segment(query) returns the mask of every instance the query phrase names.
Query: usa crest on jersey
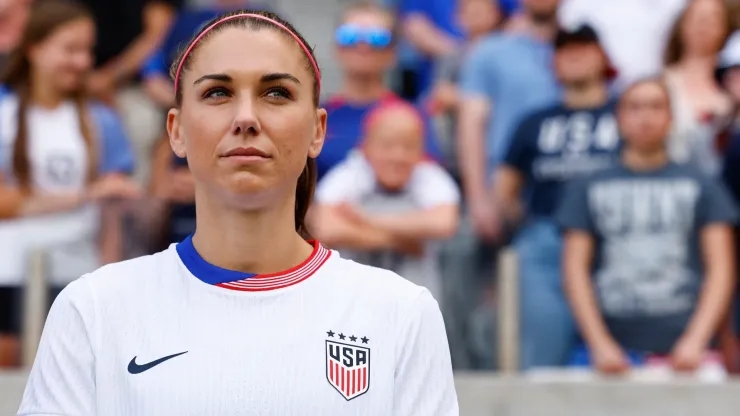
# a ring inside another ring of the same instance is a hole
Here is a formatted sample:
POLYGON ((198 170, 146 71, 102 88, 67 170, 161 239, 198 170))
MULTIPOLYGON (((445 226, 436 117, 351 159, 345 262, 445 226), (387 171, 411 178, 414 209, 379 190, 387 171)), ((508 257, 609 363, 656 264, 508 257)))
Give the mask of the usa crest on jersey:
POLYGON ((348 401, 358 397, 368 391, 370 382, 370 348, 332 340, 326 340, 326 367, 327 379, 337 392, 343 396, 348 401))

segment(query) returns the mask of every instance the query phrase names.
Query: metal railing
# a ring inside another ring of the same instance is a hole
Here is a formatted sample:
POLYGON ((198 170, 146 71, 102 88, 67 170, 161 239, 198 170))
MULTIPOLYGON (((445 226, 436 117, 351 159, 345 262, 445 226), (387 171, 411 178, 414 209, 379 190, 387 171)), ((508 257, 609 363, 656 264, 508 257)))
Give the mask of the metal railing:
POLYGON ((21 336, 22 354, 22 362, 23 366, 28 367, 32 365, 35 358, 47 314, 49 286, 47 279, 47 256, 45 250, 36 250, 30 253, 27 280, 25 284, 23 308, 23 316, 21 336))

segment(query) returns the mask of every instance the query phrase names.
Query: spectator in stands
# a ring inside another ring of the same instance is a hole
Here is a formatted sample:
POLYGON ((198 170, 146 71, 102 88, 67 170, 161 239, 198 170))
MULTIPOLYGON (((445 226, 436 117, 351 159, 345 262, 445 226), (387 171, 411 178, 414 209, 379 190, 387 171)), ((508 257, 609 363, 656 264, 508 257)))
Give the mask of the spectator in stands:
POLYGON ((532 22, 531 29, 527 34, 507 35, 493 35, 481 41, 470 53, 463 67, 460 84, 463 97, 460 112, 458 140, 460 148, 459 157, 466 200, 476 234, 484 240, 492 241, 497 233, 495 221, 496 217, 486 181, 503 157, 509 145, 509 139, 519 119, 532 110, 556 102, 561 91, 551 70, 552 54, 552 40, 557 30, 556 16, 558 0, 525 0, 522 5, 527 18, 532 22))
POLYGON ((22 34, 30 12, 31 0, 8 0, 0 3, 0 70, 2 70, 8 55, 16 46, 22 34))
MULTIPOLYGON (((365 116, 377 106, 391 102, 401 100, 387 89, 384 79, 386 72, 394 65, 396 40, 394 17, 390 12, 370 2, 360 2, 352 5, 344 12, 341 22, 335 33, 335 53, 342 72, 342 85, 337 95, 321 105, 328 111, 326 142, 317 161, 319 180, 332 168, 342 161, 358 144, 362 134, 361 129, 365 116)), ((425 142, 426 153, 433 158, 439 158, 439 151, 431 128, 427 128, 425 142)))
POLYGON ((442 298, 436 241, 449 237, 454 234, 458 221, 459 192, 452 179, 438 164, 423 160, 424 123, 418 111, 410 105, 400 101, 377 108, 368 118, 362 150, 357 151, 328 173, 317 189, 314 228, 317 236, 324 244, 340 250, 341 254, 362 263, 393 270, 412 282, 427 287, 441 304, 442 298))
POLYGON ((671 122, 670 98, 666 85, 660 79, 637 82, 625 91, 617 110, 618 123, 625 143, 619 164, 575 183, 563 200, 556 217, 565 233, 564 264, 565 287, 572 309, 588 348, 592 365, 601 372, 618 373, 626 371, 632 362, 640 362, 656 355, 668 356, 674 369, 680 371, 694 371, 703 364, 721 322, 727 313, 735 282, 734 252, 731 227, 738 217, 730 197, 720 182, 687 165, 670 162, 667 146, 671 122))
POLYGON ((727 7, 723 0, 691 0, 689 4, 674 25, 665 54, 665 64, 667 68, 665 77, 671 96, 673 113, 673 129, 669 149, 672 158, 678 162, 688 162, 696 165, 704 172, 715 175, 719 173, 721 161, 717 148, 717 136, 727 125, 731 116, 732 108, 731 100, 717 83, 714 74, 717 56, 730 34, 731 22, 727 7))
POLYGON ((722 175, 736 201, 740 201, 740 166, 740 30, 731 36, 719 57, 718 67, 715 72, 716 80, 728 94, 732 101, 733 119, 729 132, 729 145, 725 154, 722 175))
POLYGON ((118 260, 119 245, 116 218, 101 218, 97 205, 111 200, 138 197, 138 188, 125 176, 133 170, 134 162, 126 136, 117 117, 110 109, 88 100, 83 91, 86 74, 92 68, 95 31, 92 15, 80 5, 62 0, 42 3, 34 7, 19 46, 11 55, 1 79, 0 110, 0 260, 0 344, 0 365, 11 365, 17 362, 17 335, 19 330, 20 292, 25 278, 28 253, 34 249, 47 249, 48 275, 53 294, 58 293, 65 284, 105 262, 118 260))
POLYGON ((161 127, 164 123, 164 117, 153 101, 149 99, 140 82, 140 71, 143 64, 162 42, 178 10, 185 0, 77 0, 88 6, 92 11, 96 21, 97 37, 95 52, 96 69, 88 79, 88 88, 93 96, 110 105, 114 105, 118 110, 132 143, 138 162, 134 176, 138 182, 144 183, 149 173, 151 149, 161 135, 161 127))
POLYGON ((405 98, 413 101, 432 86, 435 61, 453 53, 458 49, 463 38, 462 30, 454 19, 459 0, 398 0, 397 8, 401 24, 403 36, 400 50, 401 95, 405 98))
POLYGON ((457 13, 460 24, 466 34, 465 41, 462 45, 450 54, 440 58, 436 66, 433 90, 428 98, 427 106, 432 114, 439 116, 438 121, 443 121, 444 127, 443 131, 438 130, 439 140, 446 166, 460 184, 456 155, 455 137, 456 127, 456 118, 460 100, 457 84, 459 80, 461 66, 469 50, 478 41, 499 27, 506 16, 500 1, 492 0, 459 0, 457 13))
POLYGON ((520 364, 522 368, 558 366, 566 364, 575 338, 575 328, 561 284, 561 236, 553 218, 565 184, 574 179, 610 166, 616 158, 619 142, 619 134, 610 97, 608 80, 613 72, 596 34, 590 26, 583 26, 573 31, 560 30, 555 39, 554 67, 558 79, 564 87, 563 102, 534 112, 522 120, 514 134, 510 148, 497 174, 495 191, 507 228, 517 228, 515 246, 519 261, 520 290, 521 298, 520 329, 521 339, 520 364))
MULTIPOLYGON (((465 42, 465 38, 470 36, 467 25, 454 17, 459 16, 456 12, 462 8, 471 8, 462 4, 462 0, 398 0, 398 10, 402 23, 403 38, 400 64, 404 86, 402 96, 407 99, 414 100, 423 94, 427 93, 434 84, 435 67, 443 59, 458 52, 465 42)), ((488 0, 494 7, 498 6, 504 14, 512 14, 518 7, 519 0, 488 0)), ((486 17, 486 12, 482 10, 482 17, 486 17)))
POLYGON ((663 70, 664 63, 662 59, 670 32, 675 20, 690 0, 663 0, 655 1, 633 0, 605 1, 601 0, 563 0, 559 13, 559 19, 563 27, 572 28, 585 24, 592 26, 598 34, 605 49, 618 74, 616 85, 619 90, 636 80, 660 74, 663 70))
POLYGON ((470 50, 461 70, 459 88, 461 99, 457 122, 458 161, 464 193, 464 209, 466 213, 456 236, 444 249, 443 273, 446 280, 458 282, 450 296, 458 300, 453 303, 460 307, 458 320, 463 323, 450 331, 450 347, 456 367, 493 368, 493 350, 489 348, 477 348, 478 353, 466 353, 463 349, 472 347, 458 344, 462 340, 492 338, 475 334, 481 331, 470 328, 472 316, 488 316, 490 308, 480 304, 483 299, 493 301, 492 282, 497 248, 495 242, 499 233, 496 210, 491 197, 489 180, 508 148, 509 139, 520 118, 534 109, 556 102, 560 93, 560 88, 552 71, 552 41, 557 30, 556 17, 559 0, 522 0, 522 20, 527 22, 525 31, 514 34, 492 34, 482 39, 470 50))
MULTIPOLYGON (((740 31, 736 31, 729 39, 719 56, 718 65, 715 74, 717 81, 728 94, 733 103, 733 120, 727 133, 728 142, 723 161, 722 177, 736 203, 740 204, 740 158, 740 31)), ((735 341, 736 347, 727 349, 726 344, 731 343, 725 340, 723 347, 727 358, 728 366, 732 370, 736 372, 740 366, 740 340, 735 341)), ((740 297, 736 296, 735 303, 735 310, 730 319, 730 326, 734 334, 740 333, 740 297)), ((736 258, 740 258, 740 228, 737 224, 734 231, 735 237, 736 258)), ((738 338, 735 334, 733 338, 738 338)))

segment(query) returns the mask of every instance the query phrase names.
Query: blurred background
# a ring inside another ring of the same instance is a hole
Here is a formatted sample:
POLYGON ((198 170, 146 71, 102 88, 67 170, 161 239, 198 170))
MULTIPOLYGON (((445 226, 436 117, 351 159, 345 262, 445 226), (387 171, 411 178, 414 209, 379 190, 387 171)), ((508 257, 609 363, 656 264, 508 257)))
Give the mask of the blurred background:
POLYGON ((315 47, 323 77, 322 105, 329 113, 326 144, 318 160, 319 181, 309 220, 314 237, 356 261, 395 271, 432 291, 444 314, 463 415, 731 415, 740 405, 738 318, 735 305, 737 200, 740 196, 740 128, 740 1, 725 0, 79 0, 0 0, 0 414, 14 414, 50 303, 68 282, 104 264, 159 251, 194 232, 193 183, 185 161, 171 153, 165 129, 165 114, 175 101, 169 67, 175 55, 208 20, 226 11, 244 8, 274 11, 291 21, 315 47))

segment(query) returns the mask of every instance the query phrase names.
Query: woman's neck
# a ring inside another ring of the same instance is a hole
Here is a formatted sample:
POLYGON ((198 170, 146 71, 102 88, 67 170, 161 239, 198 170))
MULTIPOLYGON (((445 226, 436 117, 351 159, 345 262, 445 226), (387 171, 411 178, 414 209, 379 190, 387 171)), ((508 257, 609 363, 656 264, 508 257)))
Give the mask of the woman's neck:
POLYGON ((37 74, 32 74, 31 79, 30 97, 32 102, 36 105, 44 108, 51 109, 58 107, 64 99, 64 97, 51 83, 48 79, 37 74))
POLYGON ((291 198, 280 206, 267 209, 248 211, 219 204, 216 199, 199 193, 196 197, 197 223, 193 241, 194 246, 201 257, 211 264, 225 269, 257 274, 277 273, 295 267, 309 257, 313 248, 299 236, 294 227, 294 206, 291 198))
POLYGON ((382 75, 349 75, 345 77, 340 95, 347 101, 351 103, 364 104, 376 101, 382 98, 388 91, 382 75))

